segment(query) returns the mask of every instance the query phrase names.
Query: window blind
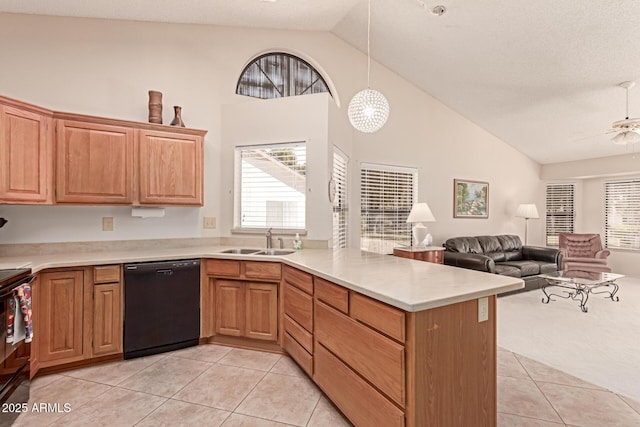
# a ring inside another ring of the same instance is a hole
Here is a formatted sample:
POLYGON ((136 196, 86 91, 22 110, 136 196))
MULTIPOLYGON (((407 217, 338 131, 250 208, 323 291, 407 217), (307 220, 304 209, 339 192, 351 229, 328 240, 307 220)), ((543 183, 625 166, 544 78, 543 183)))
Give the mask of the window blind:
POLYGON ((640 250, 640 180, 629 180, 605 183, 605 247, 610 248, 640 250))
POLYGON ((302 142, 280 144, 236 147, 236 155, 237 175, 239 184, 236 188, 236 200, 240 201, 236 216, 236 226, 242 228, 263 228, 272 227, 278 229, 305 229, 305 222, 306 154, 306 144, 302 142))
POLYGON ((348 161, 347 156, 336 147, 334 147, 333 160, 333 178, 336 190, 333 206, 333 248, 346 248, 348 245, 348 210, 347 185, 348 161))
POLYGON ((411 226, 405 222, 414 203, 417 190, 417 169, 375 164, 368 164, 362 163, 361 168, 361 249, 381 253, 392 253, 395 246, 402 245, 411 245, 411 226))
POLYGON ((574 189, 575 185, 571 183, 564 183, 562 184, 548 184, 546 187, 546 244, 549 246, 559 246, 559 233, 572 233, 574 230, 574 189))
POLYGON ((296 56, 285 53, 267 53, 257 58, 245 67, 238 81, 236 89, 237 94, 264 99, 268 99, 317 93, 330 92, 324 79, 318 71, 307 62, 296 56))

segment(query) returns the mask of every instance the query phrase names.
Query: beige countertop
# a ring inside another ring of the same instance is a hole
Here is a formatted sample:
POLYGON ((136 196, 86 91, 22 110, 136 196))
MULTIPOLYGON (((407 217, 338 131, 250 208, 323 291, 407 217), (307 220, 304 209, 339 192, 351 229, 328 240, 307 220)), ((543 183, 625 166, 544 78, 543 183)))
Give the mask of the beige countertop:
POLYGON ((383 255, 352 249, 304 249, 289 255, 277 256, 226 254, 219 253, 229 246, 204 246, 180 248, 158 248, 150 250, 92 252, 10 257, 0 258, 0 266, 4 268, 31 267, 34 273, 51 268, 196 258, 214 258, 247 260, 278 261, 306 271, 383 302, 410 312, 420 311, 517 289, 524 288, 524 282, 520 279, 387 255, 383 255))

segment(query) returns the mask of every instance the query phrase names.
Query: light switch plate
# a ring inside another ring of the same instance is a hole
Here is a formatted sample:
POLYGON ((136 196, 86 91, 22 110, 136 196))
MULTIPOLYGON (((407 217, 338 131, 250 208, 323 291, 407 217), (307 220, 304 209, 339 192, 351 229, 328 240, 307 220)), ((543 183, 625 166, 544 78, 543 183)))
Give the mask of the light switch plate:
POLYGON ((478 322, 483 322, 488 320, 489 314, 488 301, 488 297, 478 298, 478 322))
POLYGON ((216 217, 204 217, 203 220, 203 228, 208 229, 215 229, 216 227, 216 217))

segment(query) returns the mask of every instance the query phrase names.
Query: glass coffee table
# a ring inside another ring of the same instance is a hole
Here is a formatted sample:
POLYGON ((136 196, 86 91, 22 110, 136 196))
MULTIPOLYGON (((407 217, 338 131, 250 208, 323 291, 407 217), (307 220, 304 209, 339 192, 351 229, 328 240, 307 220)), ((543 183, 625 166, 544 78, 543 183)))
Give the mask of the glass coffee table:
POLYGON ((615 295, 620 287, 614 281, 625 276, 620 274, 595 272, 573 271, 560 271, 553 273, 538 275, 547 282, 541 289, 546 298, 542 297, 542 302, 546 304, 552 300, 550 296, 555 296, 566 299, 579 300, 581 310, 586 313, 588 309, 586 305, 590 294, 605 294, 605 297, 610 299, 615 302, 619 301, 619 297, 615 295))

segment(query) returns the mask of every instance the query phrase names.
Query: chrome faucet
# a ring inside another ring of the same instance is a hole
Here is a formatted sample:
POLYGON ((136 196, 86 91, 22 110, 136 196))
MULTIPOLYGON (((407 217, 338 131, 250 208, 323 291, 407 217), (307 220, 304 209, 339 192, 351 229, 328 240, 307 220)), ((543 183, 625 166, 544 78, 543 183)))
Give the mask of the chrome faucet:
POLYGON ((266 233, 265 235, 266 239, 266 245, 267 249, 271 249, 272 247, 272 234, 271 232, 272 228, 269 228, 266 233))
POLYGON ((283 249, 284 247, 284 242, 282 237, 278 237, 277 239, 279 243, 279 249, 283 249))

